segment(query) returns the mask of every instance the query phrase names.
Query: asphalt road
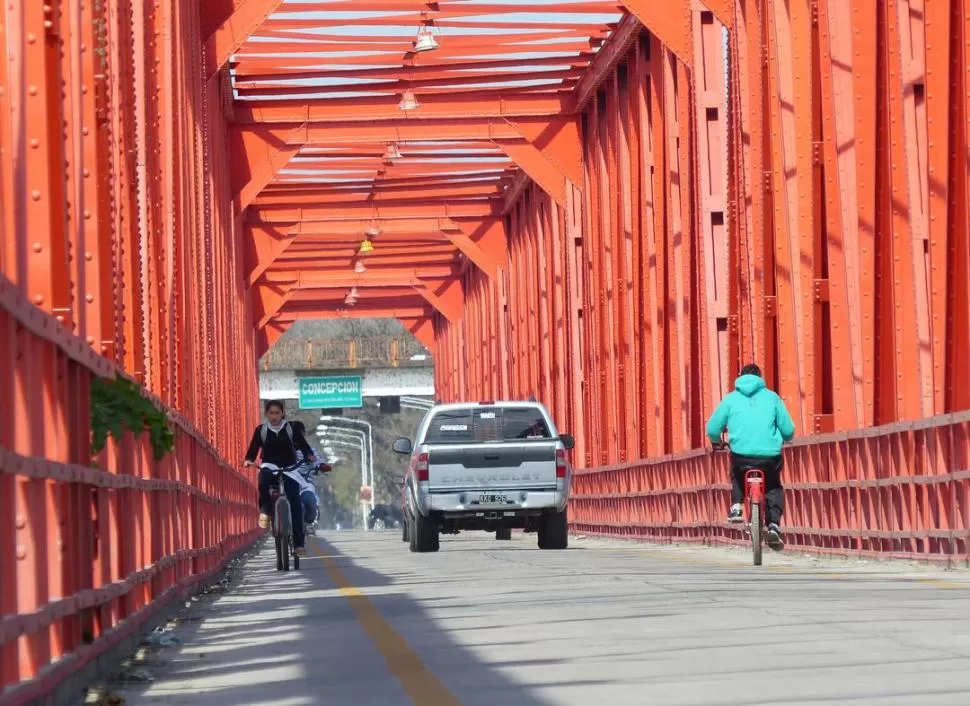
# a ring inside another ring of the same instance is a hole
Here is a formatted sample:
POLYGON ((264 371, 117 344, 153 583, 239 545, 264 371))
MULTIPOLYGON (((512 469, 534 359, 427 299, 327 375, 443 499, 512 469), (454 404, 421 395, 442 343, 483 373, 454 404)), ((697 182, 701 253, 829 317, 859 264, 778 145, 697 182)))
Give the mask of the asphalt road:
POLYGON ((963 572, 916 572, 907 567, 845 562, 820 562, 785 554, 766 554, 764 567, 754 568, 745 552, 719 549, 655 547, 579 539, 565 552, 539 552, 532 534, 501 543, 484 534, 443 538, 439 554, 410 554, 396 533, 343 532, 313 538, 301 571, 278 574, 270 543, 248 561, 239 584, 215 601, 199 600, 175 629, 185 646, 152 651, 145 665, 157 678, 150 686, 117 688, 129 704, 333 706, 600 706, 750 706, 761 704, 970 705, 970 575, 963 572))

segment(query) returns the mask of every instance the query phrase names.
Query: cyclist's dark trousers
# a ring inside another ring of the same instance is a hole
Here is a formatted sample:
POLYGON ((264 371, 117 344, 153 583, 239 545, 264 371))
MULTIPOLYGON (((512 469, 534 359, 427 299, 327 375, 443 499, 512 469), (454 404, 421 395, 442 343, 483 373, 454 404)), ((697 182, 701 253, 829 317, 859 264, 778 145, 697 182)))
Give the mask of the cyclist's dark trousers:
MULTIPOLYGON (((291 508, 293 543, 295 548, 305 547, 305 531, 303 517, 303 507, 300 497, 300 486, 296 481, 284 475, 282 479, 285 493, 291 508)), ((274 511, 270 494, 270 489, 273 478, 273 473, 267 469, 261 469, 259 476, 259 503, 260 511, 272 518, 274 511)))
POLYGON ((781 473, 784 465, 782 456, 770 457, 753 457, 736 455, 731 453, 732 471, 732 503, 737 504, 744 501, 745 466, 756 466, 764 471, 765 481, 765 488, 766 520, 768 524, 780 524, 784 511, 784 492, 781 480, 781 473))

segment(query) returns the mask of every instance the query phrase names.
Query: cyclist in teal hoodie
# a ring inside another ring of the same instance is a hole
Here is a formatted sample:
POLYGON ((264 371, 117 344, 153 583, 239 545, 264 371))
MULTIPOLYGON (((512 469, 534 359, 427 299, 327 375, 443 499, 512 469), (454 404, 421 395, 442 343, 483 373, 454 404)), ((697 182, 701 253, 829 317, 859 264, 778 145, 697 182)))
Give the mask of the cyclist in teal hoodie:
POLYGON ((795 430, 793 421, 780 396, 767 388, 759 367, 754 364, 745 365, 735 383, 735 389, 722 400, 708 421, 706 433, 715 446, 721 446, 723 433, 726 427, 731 451, 732 479, 732 503, 727 521, 735 523, 743 521, 742 504, 744 497, 744 465, 758 467, 765 472, 765 498, 767 509, 768 546, 777 550, 784 546, 779 526, 784 510, 784 492, 781 482, 781 473, 783 468, 782 443, 792 440, 795 430))

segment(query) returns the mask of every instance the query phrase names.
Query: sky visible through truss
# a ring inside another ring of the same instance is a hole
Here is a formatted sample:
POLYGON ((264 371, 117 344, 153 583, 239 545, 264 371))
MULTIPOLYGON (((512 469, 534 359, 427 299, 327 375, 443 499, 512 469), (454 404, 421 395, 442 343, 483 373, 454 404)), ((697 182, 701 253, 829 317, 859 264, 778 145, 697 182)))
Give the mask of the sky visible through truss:
MULTIPOLYGON (((605 36, 602 28, 623 18, 623 12, 617 4, 615 12, 598 13, 588 11, 569 12, 570 3, 559 0, 446 0, 440 7, 472 10, 481 4, 508 6, 508 12, 462 17, 444 16, 438 20, 434 11, 428 15, 435 19, 434 33, 442 49, 456 48, 479 37, 495 36, 507 42, 520 35, 529 45, 527 51, 515 52, 515 44, 498 44, 473 55, 437 61, 431 51, 429 61, 447 71, 450 63, 495 60, 523 62, 503 68, 501 72, 515 75, 508 80, 495 80, 493 68, 464 67, 460 90, 491 89, 555 88, 562 85, 562 65, 536 65, 534 60, 576 55, 577 31, 587 38, 586 28, 605 36), (536 40, 536 33, 559 34, 563 39, 536 40), (473 81, 476 71, 483 74, 483 83, 467 83, 469 74, 473 81), (572 41, 572 49, 563 49, 562 41, 572 41), (535 48, 548 43, 548 52, 535 48)), ((351 72, 357 69, 404 68, 403 54, 417 34, 424 2, 415 2, 413 9, 375 12, 359 9, 364 3, 348 0, 338 3, 348 8, 340 11, 300 10, 304 7, 320 7, 318 0, 286 0, 233 59, 278 60, 278 69, 351 72), (341 51, 340 43, 376 43, 372 51, 341 51), (267 52, 269 45, 295 41, 305 43, 308 48, 288 46, 285 52, 267 52), (348 20, 377 19, 397 16, 394 24, 347 24, 348 20), (298 30, 272 29, 279 20, 304 21, 298 30), (313 36, 322 36, 319 50, 311 50, 313 36), (319 57, 319 66, 307 66, 307 59, 319 57), (358 57, 369 59, 358 64, 346 61, 358 57), (288 65, 286 59, 297 59, 298 63, 288 65), (386 54, 386 64, 379 59, 386 54)), ((400 89, 390 88, 386 79, 340 76, 303 78, 237 76, 234 69, 234 95, 242 105, 253 101, 292 100, 320 101, 397 95, 400 89), (258 91, 261 86, 272 87, 272 94, 258 91), (293 94, 284 91, 290 86, 297 88, 293 94)), ((498 149, 479 149, 474 156, 465 156, 467 145, 427 141, 399 145, 412 169, 424 164, 433 170, 435 160, 427 159, 429 149, 439 156, 450 154, 451 178, 500 179, 511 166, 509 158, 498 149), (453 171, 466 163, 469 169, 464 172, 453 171)), ((328 147, 307 147, 279 173, 279 183, 344 183, 360 178, 359 172, 342 167, 327 169, 328 147)), ((587 55, 594 53, 599 46, 583 47, 587 55)), ((450 84, 446 77, 439 81, 443 91, 450 84)))
MULTIPOLYGON (((286 0, 234 57, 237 61, 273 61, 279 70, 291 69, 304 73, 339 71, 342 75, 306 77, 271 76, 238 76, 233 68, 235 97, 241 105, 278 100, 322 101, 343 99, 393 97, 401 92, 384 77, 367 78, 343 74, 356 70, 405 68, 404 54, 420 27, 420 12, 427 9, 426 2, 413 2, 413 10, 373 11, 359 8, 368 4, 353 0, 330 0, 326 5, 347 7, 339 11, 302 10, 321 6, 320 0, 286 0), (396 17, 395 24, 347 24, 354 20, 396 17), (344 42, 355 44, 375 43, 374 49, 349 51, 339 49, 344 42), (299 29, 272 28, 279 21, 301 21, 299 29), (285 52, 268 51, 272 44, 291 43, 285 52), (314 51, 313 36, 321 36, 319 47, 314 51), (321 61, 318 65, 308 62, 316 56, 321 61), (291 45, 296 40, 307 47, 291 45), (360 64, 351 61, 360 56, 360 64)), ((468 10, 483 5, 508 7, 508 12, 463 17, 427 15, 435 20, 434 33, 442 50, 459 47, 477 37, 496 37, 496 44, 477 53, 441 60, 430 51, 428 61, 447 72, 451 63, 496 60, 519 62, 502 69, 502 73, 515 75, 508 80, 495 80, 493 68, 463 67, 460 85, 451 84, 444 76, 431 91, 489 89, 566 88, 562 78, 563 65, 534 63, 538 60, 576 55, 577 31, 584 36, 609 36, 604 27, 620 22, 624 14, 617 2, 615 12, 590 12, 590 0, 442 0, 441 8, 468 10), (529 44, 528 51, 514 51, 516 35, 529 44), (559 35, 563 38, 535 39, 536 33, 559 35), (477 74, 482 73, 482 83, 467 83, 477 74), (563 49, 562 41, 572 41, 571 49, 563 49), (535 48, 548 43, 548 52, 535 48), (572 4, 581 11, 569 11, 572 4)), ((500 179, 510 166, 510 159, 497 148, 480 147, 469 157, 467 144, 430 141, 399 144, 412 169, 424 163, 431 171, 442 156, 450 155, 451 178, 500 179), (454 171, 467 163, 467 172, 454 171), (429 159, 431 151, 438 159, 429 159)), ((326 158, 340 151, 320 146, 306 148, 280 172, 278 184, 344 183, 360 179, 360 170, 339 167, 328 170, 326 158)), ((587 56, 598 51, 598 43, 582 49, 587 56)), ((422 54, 416 64, 424 62, 422 54)))
MULTIPOLYGON (((263 109, 299 122, 304 109, 313 111, 319 122, 339 124, 327 137, 301 145, 254 200, 255 207, 276 214, 307 208, 371 210, 370 227, 355 224, 349 231, 330 225, 326 213, 289 246, 284 258, 293 268, 310 259, 326 259, 328 269, 359 275, 364 242, 376 234, 364 269, 378 271, 420 257, 439 266, 464 259, 438 224, 419 220, 426 207, 482 208, 484 213, 502 203, 520 173, 508 150, 518 137, 490 139, 490 130, 458 132, 462 137, 435 137, 435 128, 408 131, 409 138, 361 138, 362 127, 377 119, 392 126, 380 135, 390 135, 409 118, 421 121, 423 105, 429 120, 474 121, 478 107, 508 101, 555 111, 570 105, 569 95, 626 13, 614 0, 441 0, 431 5, 421 0, 285 0, 232 57, 230 68, 236 105, 257 115, 263 109), (423 54, 413 51, 419 29, 431 27, 439 48, 423 54), (387 220, 380 210, 385 207, 398 214, 387 220), (410 94, 420 105, 408 105, 410 94)), ((360 286, 359 295, 378 307, 403 294, 360 286)), ((348 291, 343 305, 353 307, 358 298, 357 286, 348 291)), ((323 296, 311 287, 297 305, 323 296)), ((419 297, 413 308, 428 304, 419 297)))
MULTIPOLYGON (((483 4, 506 5, 510 8, 506 15, 486 15, 472 20, 486 19, 495 27, 468 27, 468 18, 451 18, 436 27, 436 36, 443 47, 447 45, 449 30, 459 30, 463 35, 492 36, 511 36, 540 31, 555 31, 546 28, 543 23, 574 24, 578 26, 614 23, 622 19, 623 13, 601 14, 558 12, 531 12, 526 9, 539 6, 568 8, 568 4, 558 0, 466 0, 460 5, 471 7, 483 4), (531 29, 501 27, 507 23, 536 23, 531 29)), ((418 27, 417 23, 394 25, 346 25, 341 22, 349 19, 388 17, 403 14, 399 12, 372 12, 349 9, 355 4, 354 0, 344 0, 349 10, 338 12, 300 12, 300 5, 314 4, 315 0, 286 0, 270 19, 282 18, 319 21, 319 27, 300 30, 304 34, 338 35, 352 40, 356 37, 371 37, 377 35, 408 41, 413 40, 418 27)), ((313 52, 265 54, 259 56, 280 58, 320 56, 322 65, 329 58, 365 56, 386 52, 389 66, 401 65, 401 52, 399 47, 382 52, 313 52)), ((543 68, 531 66, 530 60, 560 55, 562 51, 512 53, 500 50, 479 55, 478 59, 522 59, 523 63, 516 70, 540 73, 543 68)), ((272 83, 284 83, 296 86, 346 86, 353 84, 379 83, 381 79, 343 78, 277 80, 272 83)), ((298 98, 307 99, 368 96, 374 94, 348 90, 340 91, 329 90, 311 94, 305 93, 273 96, 278 99, 298 98)), ((536 78, 485 84, 473 84, 467 87, 494 85, 513 87, 540 85, 549 81, 536 78)), ((259 31, 249 42, 285 42, 285 38, 261 36, 259 31)), ((342 70, 375 68, 372 63, 358 65, 341 64, 342 70)), ((420 11, 424 4, 415 2, 415 12, 420 11)), ((236 99, 247 100, 236 91, 236 99)))

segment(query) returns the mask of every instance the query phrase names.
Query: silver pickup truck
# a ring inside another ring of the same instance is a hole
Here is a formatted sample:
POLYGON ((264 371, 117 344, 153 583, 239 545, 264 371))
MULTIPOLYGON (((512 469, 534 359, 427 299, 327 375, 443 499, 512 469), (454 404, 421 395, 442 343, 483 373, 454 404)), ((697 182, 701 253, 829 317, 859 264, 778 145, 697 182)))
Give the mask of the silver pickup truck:
POLYGON ((435 405, 426 415, 417 432, 415 442, 402 438, 394 442, 393 451, 411 457, 403 482, 402 508, 405 520, 402 538, 409 543, 412 552, 437 552, 440 534, 456 534, 465 529, 494 532, 497 540, 508 540, 514 527, 537 533, 539 549, 566 549, 568 544, 567 509, 572 471, 566 454, 575 444, 572 436, 558 432, 546 408, 535 402, 487 402, 435 405))

